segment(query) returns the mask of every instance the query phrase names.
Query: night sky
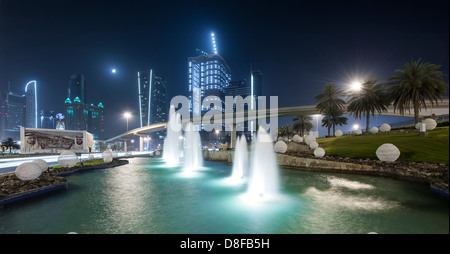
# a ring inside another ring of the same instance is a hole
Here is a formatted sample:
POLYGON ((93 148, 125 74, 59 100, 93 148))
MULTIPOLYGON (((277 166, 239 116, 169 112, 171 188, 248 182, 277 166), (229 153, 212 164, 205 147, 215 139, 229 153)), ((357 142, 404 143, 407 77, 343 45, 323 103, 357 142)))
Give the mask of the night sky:
POLYGON ((101 101, 105 107, 105 138, 110 138, 126 131, 126 122, 122 115, 127 110, 136 116, 129 121, 130 129, 138 127, 137 71, 152 69, 167 80, 169 98, 178 95, 187 95, 188 90, 187 67, 187 57, 197 56, 195 48, 212 53, 211 32, 215 33, 219 53, 227 62, 231 69, 233 81, 243 79, 249 74, 250 66, 263 72, 263 94, 269 96, 279 96, 279 106, 309 105, 327 82, 332 82, 347 90, 348 84, 355 76, 375 75, 381 82, 392 75, 395 69, 402 68, 405 62, 421 58, 425 61, 441 65, 444 73, 449 74, 449 0, 405 1, 166 1, 121 0, 115 1, 53 0, 0 0, 0 89, 6 89, 9 80, 12 90, 22 93, 27 82, 33 79, 38 81, 38 108, 63 112, 69 76, 76 73, 84 73, 87 83, 87 102, 97 104, 101 101), (110 73, 113 68, 117 69, 117 74, 110 73))

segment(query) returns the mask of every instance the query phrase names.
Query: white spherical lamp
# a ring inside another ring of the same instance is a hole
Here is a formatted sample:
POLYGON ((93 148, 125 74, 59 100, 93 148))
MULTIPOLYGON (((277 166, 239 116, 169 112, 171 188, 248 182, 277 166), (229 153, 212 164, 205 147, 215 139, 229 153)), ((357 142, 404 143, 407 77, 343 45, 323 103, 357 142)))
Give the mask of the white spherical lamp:
POLYGON ((305 143, 308 145, 312 142, 316 140, 315 136, 313 135, 306 135, 304 139, 305 143))
POLYGON ((46 171, 48 168, 48 163, 44 160, 40 159, 36 159, 32 161, 32 163, 36 163, 41 168, 42 172, 46 171))
POLYGON ((102 155, 103 159, 105 163, 109 163, 112 162, 113 158, 113 154, 111 150, 109 149, 108 149, 104 151, 102 155))
POLYGON ((77 164, 78 160, 78 158, 76 154, 74 152, 70 151, 64 151, 59 155, 58 159, 58 163, 63 167, 69 168, 73 167, 77 164))
POLYGON ((437 124, 435 120, 431 118, 428 118, 422 121, 426 124, 426 130, 429 131, 427 130, 432 130, 436 128, 437 124))
POLYGON ((287 146, 285 142, 283 141, 277 141, 274 146, 274 151, 277 153, 285 153, 287 149, 287 146))
POLYGON ((362 133, 363 132, 359 129, 355 131, 356 135, 361 135, 362 133))
POLYGON ((386 143, 382 145, 376 150, 376 156, 377 156, 379 160, 384 161, 392 162, 398 159, 400 155, 400 151, 395 145, 388 143, 386 143))
POLYGON ((319 147, 319 144, 315 141, 314 141, 309 144, 310 148, 314 150, 315 149, 319 147))
POLYGON ((335 136, 338 137, 342 136, 343 134, 342 130, 339 129, 335 131, 335 136))
POLYGON ((293 136, 293 141, 298 142, 302 142, 303 140, 303 138, 296 134, 296 135, 293 136))
POLYGON ((381 132, 387 132, 391 130, 391 126, 388 124, 385 123, 381 125, 379 129, 381 132))
POLYGON ((315 149, 314 152, 315 157, 320 158, 322 158, 325 154, 325 150, 323 148, 319 147, 315 149))
POLYGON ((41 175, 42 171, 41 167, 36 163, 31 162, 27 162, 19 165, 15 170, 15 175, 21 180, 33 180, 37 178, 41 175))
POLYGON ((373 134, 375 134, 380 130, 376 127, 372 127, 370 130, 370 132, 373 134))

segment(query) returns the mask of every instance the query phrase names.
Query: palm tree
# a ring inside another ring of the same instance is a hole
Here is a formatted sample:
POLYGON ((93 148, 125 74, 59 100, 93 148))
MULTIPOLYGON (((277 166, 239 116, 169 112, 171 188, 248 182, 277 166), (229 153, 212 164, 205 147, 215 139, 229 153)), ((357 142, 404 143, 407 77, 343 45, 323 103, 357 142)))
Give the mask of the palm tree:
POLYGON ((9 152, 11 155, 11 150, 14 149, 20 149, 20 145, 11 138, 7 138, 9 139, 2 141, 2 146, 7 148, 8 149, 9 147, 9 152))
POLYGON ((335 132, 335 128, 337 125, 341 126, 347 124, 347 118, 343 116, 342 117, 343 113, 342 111, 331 111, 333 112, 329 112, 325 113, 324 117, 322 120, 322 127, 328 127, 328 133, 330 133, 330 129, 332 126, 333 130, 333 137, 335 132))
POLYGON ((414 111, 414 117, 416 125, 419 121, 419 112, 422 108, 426 108, 426 100, 430 100, 432 107, 436 103, 438 106, 438 100, 442 100, 443 97, 447 92, 449 84, 442 79, 447 76, 440 71, 441 65, 436 65, 419 60, 404 64, 404 69, 398 69, 394 71, 394 75, 388 79, 391 86, 390 90, 391 98, 393 102, 394 110, 399 110, 400 114, 404 114, 405 111, 410 109, 411 105, 414 111))
POLYGON ((312 117, 308 115, 298 115, 292 120, 294 121, 293 128, 300 136, 302 136, 307 132, 308 132, 313 128, 313 124, 311 123, 312 119, 312 117))
MULTIPOLYGON (((343 91, 336 87, 336 85, 331 83, 327 83, 324 87, 321 93, 316 96, 315 97, 317 105, 316 104, 316 109, 320 111, 321 113, 326 114, 332 112, 344 112, 346 102, 340 98, 346 95, 343 91)), ((328 136, 330 136, 330 129, 332 125, 331 122, 331 118, 327 118, 328 122, 326 126, 328 126, 328 136)))
POLYGON ((363 113, 366 117, 366 132, 370 131, 369 130, 370 114, 374 115, 376 112, 380 113, 386 111, 390 101, 385 98, 389 97, 384 93, 383 84, 379 83, 374 77, 369 77, 362 85, 361 90, 357 92, 353 92, 349 94, 349 103, 347 109, 350 113, 360 120, 363 113))

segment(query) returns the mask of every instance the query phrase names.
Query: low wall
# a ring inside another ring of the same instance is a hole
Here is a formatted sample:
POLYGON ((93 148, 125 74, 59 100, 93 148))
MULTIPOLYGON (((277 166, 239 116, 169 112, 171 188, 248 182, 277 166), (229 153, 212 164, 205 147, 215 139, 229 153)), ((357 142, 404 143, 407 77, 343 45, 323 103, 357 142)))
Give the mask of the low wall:
MULTIPOLYGON (((430 163, 398 162, 364 161, 359 163, 355 162, 347 162, 323 159, 319 159, 314 157, 292 155, 277 153, 277 157, 278 165, 285 168, 295 169, 307 171, 329 172, 367 175, 382 176, 417 182, 428 183, 435 185, 448 191, 448 184, 449 174, 447 165, 430 163)), ((234 150, 226 151, 204 151, 204 160, 220 161, 232 164, 233 162, 234 150)))

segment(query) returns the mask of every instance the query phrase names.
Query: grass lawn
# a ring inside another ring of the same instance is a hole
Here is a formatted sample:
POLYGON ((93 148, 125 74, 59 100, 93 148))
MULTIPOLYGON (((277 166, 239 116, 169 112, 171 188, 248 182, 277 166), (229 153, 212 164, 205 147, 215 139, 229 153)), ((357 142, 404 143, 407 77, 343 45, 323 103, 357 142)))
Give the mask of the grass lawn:
MULTIPOLYGON (((102 159, 96 159, 94 160, 89 160, 83 161, 85 167, 86 166, 92 166, 104 164, 104 160, 102 159)), ((51 166, 51 168, 62 168, 62 166, 60 165, 54 165, 56 166, 51 166)), ((78 163, 74 166, 76 167, 77 166, 81 166, 80 162, 76 162, 78 163)))
POLYGON ((398 134, 384 134, 368 136, 348 136, 325 138, 316 139, 320 146, 325 149, 326 155, 363 159, 367 158, 374 159, 378 159, 375 154, 378 147, 385 143, 390 143, 398 147, 401 153, 398 160, 406 161, 427 162, 433 162, 449 164, 449 128, 445 126, 445 129, 430 131, 427 136, 419 136, 418 133, 398 134))

